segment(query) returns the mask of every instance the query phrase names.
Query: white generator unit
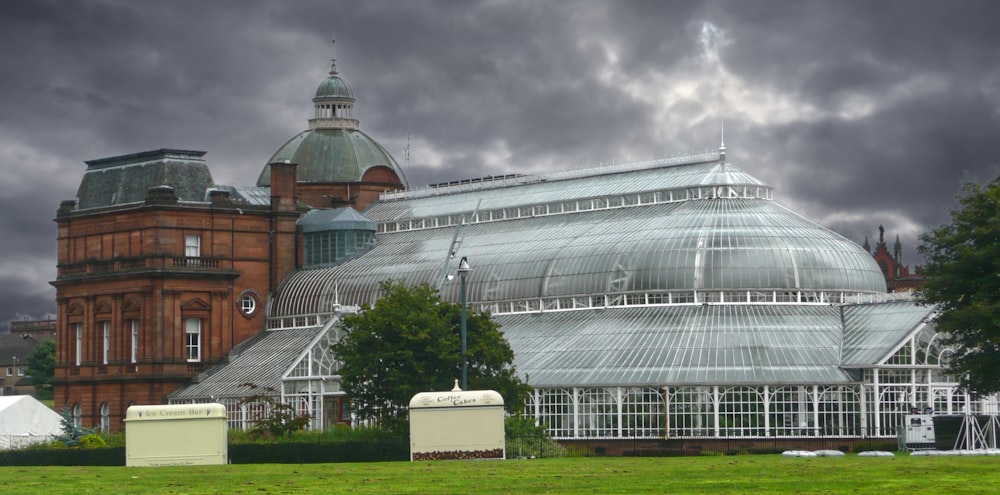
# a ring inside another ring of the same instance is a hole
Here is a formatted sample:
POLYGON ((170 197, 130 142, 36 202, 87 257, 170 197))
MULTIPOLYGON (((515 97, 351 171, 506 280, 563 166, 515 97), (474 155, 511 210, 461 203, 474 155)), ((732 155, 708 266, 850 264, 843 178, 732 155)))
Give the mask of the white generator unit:
POLYGON ((927 414, 910 414, 904 416, 904 424, 899 427, 898 436, 899 444, 901 450, 908 450, 935 449, 935 436, 933 419, 931 415, 927 414))

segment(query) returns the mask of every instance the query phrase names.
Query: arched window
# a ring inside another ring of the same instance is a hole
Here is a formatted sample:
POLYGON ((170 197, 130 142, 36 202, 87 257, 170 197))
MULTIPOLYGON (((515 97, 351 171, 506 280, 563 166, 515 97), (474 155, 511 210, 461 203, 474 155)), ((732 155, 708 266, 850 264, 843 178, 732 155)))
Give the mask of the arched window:
POLYGON ((103 402, 100 407, 100 431, 106 434, 110 432, 110 407, 107 402, 103 402))
POLYGON ((71 417, 74 425, 78 428, 82 428, 82 407, 80 403, 76 403, 72 408, 71 417))

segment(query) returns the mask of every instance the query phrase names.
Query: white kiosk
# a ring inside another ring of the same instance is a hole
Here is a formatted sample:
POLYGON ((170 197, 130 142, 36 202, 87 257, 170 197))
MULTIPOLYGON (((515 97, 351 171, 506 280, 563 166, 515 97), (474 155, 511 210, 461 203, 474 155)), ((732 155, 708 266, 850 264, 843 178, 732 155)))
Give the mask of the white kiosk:
POLYGON ((411 461, 450 459, 504 459, 505 447, 503 398, 498 392, 489 390, 461 391, 457 386, 455 390, 447 392, 426 392, 415 394, 409 404, 411 461))
POLYGON ((165 466, 227 464, 228 456, 227 417, 225 407, 217 403, 196 404, 132 406, 126 410, 126 466, 165 466))

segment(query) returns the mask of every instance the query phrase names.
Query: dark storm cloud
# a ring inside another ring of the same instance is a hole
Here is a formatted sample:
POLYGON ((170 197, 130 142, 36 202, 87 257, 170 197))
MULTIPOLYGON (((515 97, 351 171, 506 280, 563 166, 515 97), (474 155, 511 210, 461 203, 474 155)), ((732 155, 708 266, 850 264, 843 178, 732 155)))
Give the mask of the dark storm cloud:
POLYGON ((720 121, 724 118, 732 162, 776 187, 776 198, 859 242, 885 222, 890 241, 899 232, 911 264, 919 230, 945 222, 961 182, 990 180, 999 172, 1000 34, 996 1, 867 1, 791 2, 774 0, 681 2, 387 1, 25 1, 0 4, 0 42, 5 70, 0 82, 0 129, 1 227, 12 236, 0 246, 0 320, 54 310, 55 226, 51 219, 61 200, 73 198, 88 159, 166 147, 204 150, 216 182, 251 184, 272 152, 308 124, 312 94, 335 53, 340 74, 354 86, 362 129, 385 145, 404 167, 413 186, 488 174, 550 171, 718 147, 720 121))

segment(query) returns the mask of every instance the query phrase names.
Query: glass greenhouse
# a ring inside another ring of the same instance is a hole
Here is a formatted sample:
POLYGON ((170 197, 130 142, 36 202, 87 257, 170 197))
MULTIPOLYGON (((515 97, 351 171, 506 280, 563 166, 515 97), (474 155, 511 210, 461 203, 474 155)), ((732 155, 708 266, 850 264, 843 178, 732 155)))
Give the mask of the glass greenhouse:
MULTIPOLYGON (((268 335, 307 332, 312 340, 268 375, 283 399, 314 415, 317 427, 345 418, 334 358, 315 350, 335 338, 337 313, 343 307, 375 303, 381 282, 390 279, 438 287, 444 299, 459 301, 459 284, 452 281, 461 257, 470 262, 467 298, 472 309, 490 312, 514 349, 516 369, 535 389, 525 410, 557 438, 854 437, 894 436, 905 415, 914 409, 950 412, 996 412, 996 400, 970 397, 941 368, 950 351, 942 346, 931 322, 933 308, 915 305, 905 294, 887 294, 882 272, 870 254, 853 242, 773 201, 773 189, 728 162, 723 148, 720 152, 539 176, 502 176, 385 194, 363 216, 375 224, 375 241, 355 242, 351 256, 339 260, 305 247, 305 259, 323 260, 289 275, 269 304, 268 335)), ((171 396, 171 402, 204 400, 222 388, 218 373, 171 396)))

